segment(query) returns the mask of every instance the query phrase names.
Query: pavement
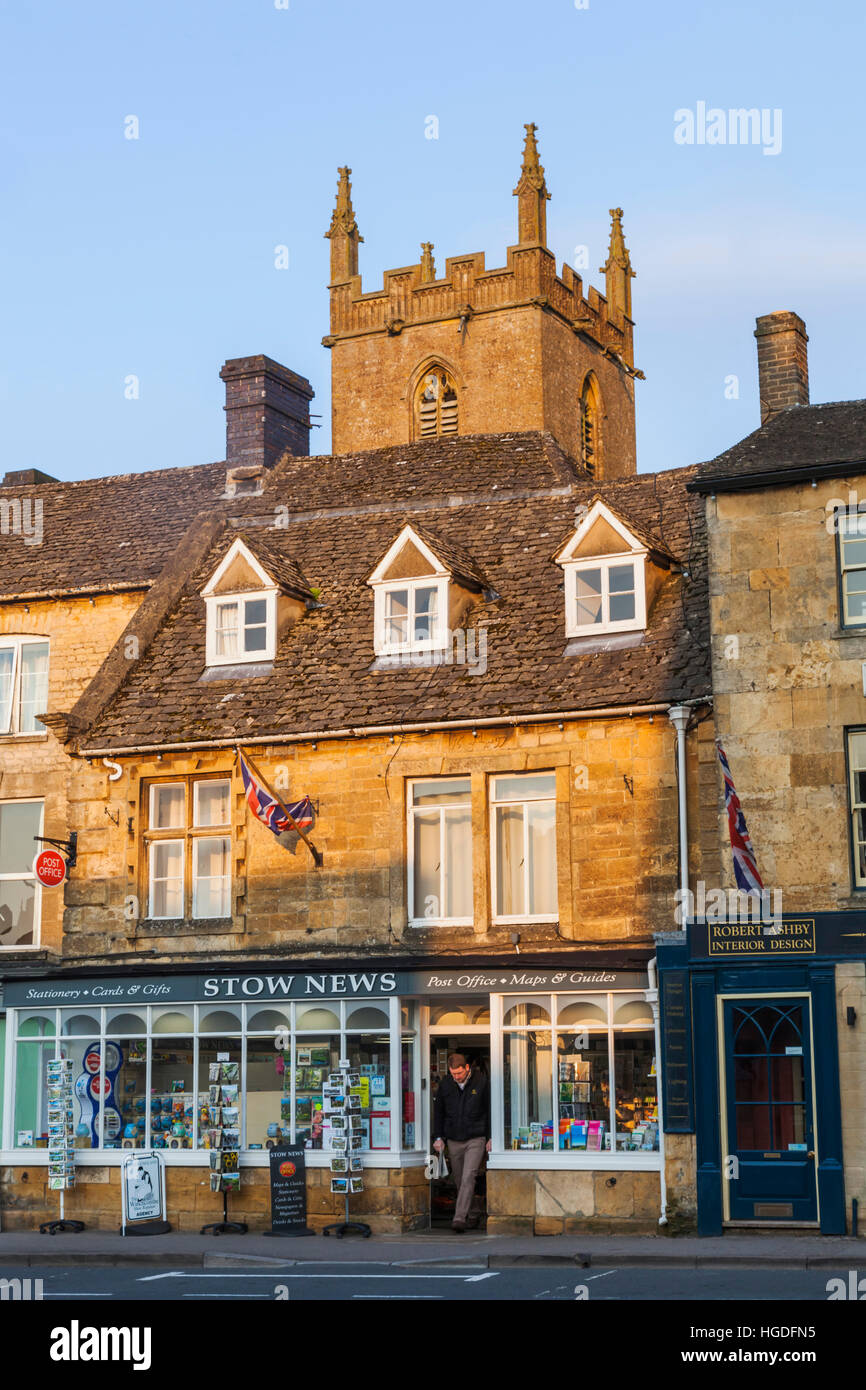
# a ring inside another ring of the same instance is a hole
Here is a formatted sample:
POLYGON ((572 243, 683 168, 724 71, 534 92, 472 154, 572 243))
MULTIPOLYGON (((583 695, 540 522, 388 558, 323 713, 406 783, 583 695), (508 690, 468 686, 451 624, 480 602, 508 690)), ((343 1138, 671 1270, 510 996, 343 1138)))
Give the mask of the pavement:
POLYGON ((732 1231, 721 1237, 609 1236, 573 1235, 549 1236, 488 1236, 482 1232, 455 1233, 445 1230, 386 1237, 270 1237, 260 1234, 205 1236, 183 1232, 130 1238, 111 1231, 47 1234, 20 1231, 0 1232, 0 1277, 10 1266, 89 1265, 157 1265, 179 1269, 263 1267, 313 1263, 366 1262, 405 1267, 414 1264, 468 1265, 492 1269, 519 1266, 615 1267, 648 1266, 723 1268, 733 1266, 799 1269, 866 1269, 866 1237, 831 1237, 808 1234, 732 1231))

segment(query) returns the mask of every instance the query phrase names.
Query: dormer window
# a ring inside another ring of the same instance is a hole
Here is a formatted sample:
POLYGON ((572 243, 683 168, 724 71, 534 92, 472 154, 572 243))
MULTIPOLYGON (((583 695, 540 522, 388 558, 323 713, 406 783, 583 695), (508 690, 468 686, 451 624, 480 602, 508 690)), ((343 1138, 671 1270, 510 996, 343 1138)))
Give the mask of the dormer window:
POLYGON ((403 654, 442 651, 449 646, 452 630, 458 626, 461 617, 475 596, 483 591, 484 584, 469 556, 408 524, 402 530, 367 581, 374 590, 374 645, 376 656, 393 657, 403 654))
MULTIPOLYGON (((603 633, 633 632, 645 629, 647 621, 647 569, 649 546, 599 500, 595 502, 568 543, 555 558, 565 573, 566 633, 568 637, 587 637, 603 633)), ((666 568, 669 563, 668 558, 660 554, 656 558, 666 568)))
POLYGON ((442 618, 447 609, 447 578, 431 583, 420 580, 383 585, 377 596, 381 612, 377 616, 381 621, 381 653, 386 654, 403 651, 422 651, 442 647, 445 643, 442 618))
POLYGON ((269 647, 269 599, 257 597, 220 601, 215 604, 215 660, 234 661, 248 659, 264 659, 269 647))
POLYGON ((208 668, 270 662, 275 658, 278 634, 288 622, 296 620, 305 610, 311 595, 297 567, 284 555, 264 549, 264 565, 242 538, 237 537, 201 593, 206 605, 206 663, 208 668))

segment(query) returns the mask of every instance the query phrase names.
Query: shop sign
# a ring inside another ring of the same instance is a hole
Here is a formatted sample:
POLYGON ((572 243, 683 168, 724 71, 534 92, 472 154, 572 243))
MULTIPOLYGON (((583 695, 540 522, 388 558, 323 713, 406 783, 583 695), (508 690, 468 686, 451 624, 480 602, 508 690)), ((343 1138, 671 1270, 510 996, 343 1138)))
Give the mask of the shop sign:
POLYGON ((694 1129, 694 1114, 691 1053, 691 1026, 688 970, 667 970, 660 971, 660 1023, 662 1054, 662 1084, 664 1128, 666 1133, 691 1133, 694 1129))
POLYGON ((542 992, 580 990, 647 989, 649 976, 644 972, 630 972, 589 968, 566 970, 498 968, 417 972, 410 973, 405 993, 423 997, 427 995, 454 995, 526 992, 542 992))
POLYGON ((123 1161, 121 1172, 123 1211, 123 1226, 133 1226, 139 1222, 165 1221, 164 1176, 159 1154, 153 1151, 143 1152, 128 1155, 123 1161))
POLYGON ((56 887, 63 883, 67 873, 67 862, 63 855, 55 850, 43 850, 36 855, 33 862, 33 872, 39 883, 46 887, 56 887))
POLYGON ((709 957, 741 957, 750 955, 769 956, 814 955, 816 950, 815 921, 811 917, 798 920, 785 920, 777 922, 710 922, 706 923, 708 953, 709 957))
POLYGON ((307 1212, 305 1166, 305 1150, 301 1147, 280 1146, 271 1149, 269 1154, 271 1217, 271 1233, 283 1235, 312 1234, 307 1229, 307 1212))
POLYGON ((349 998, 418 997, 585 990, 647 989, 647 973, 588 967, 571 969, 517 968, 495 964, 485 967, 406 972, 395 970, 366 970, 349 966, 321 972, 189 975, 170 975, 155 977, 14 980, 6 983, 7 1007, 209 1002, 279 1002, 293 999, 304 1001, 349 998))

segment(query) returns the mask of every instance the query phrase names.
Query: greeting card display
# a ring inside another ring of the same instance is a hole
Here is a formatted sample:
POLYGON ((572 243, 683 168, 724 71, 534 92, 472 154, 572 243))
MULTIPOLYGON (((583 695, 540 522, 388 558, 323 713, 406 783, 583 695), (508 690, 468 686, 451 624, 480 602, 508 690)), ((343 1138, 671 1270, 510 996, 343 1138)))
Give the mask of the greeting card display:
POLYGON ((248 1231, 245 1223, 228 1221, 227 1196, 229 1192, 238 1192, 240 1187, 239 1154, 240 1144, 239 1063, 229 1061, 223 1054, 216 1063, 209 1064, 209 1086, 206 1105, 201 1106, 202 1123, 208 1126, 203 1133, 205 1144, 210 1150, 210 1191, 223 1193, 223 1221, 204 1225, 200 1232, 219 1234, 224 1231, 242 1233, 248 1231))
POLYGON ((331 1178, 330 1189, 332 1193, 343 1196, 345 1201, 345 1220, 323 1228, 325 1235, 335 1234, 339 1238, 348 1233, 354 1233, 369 1237, 371 1233, 370 1226, 349 1219, 349 1196, 363 1192, 362 1159, 359 1150, 364 1141, 362 1132, 353 1130, 354 1123, 362 1123, 359 1112, 361 1108, 360 1073, 351 1068, 349 1059, 342 1058, 339 1072, 331 1071, 323 1088, 322 1107, 330 1119, 331 1178))
POLYGON ((65 1192, 75 1187, 75 1168, 72 1059, 56 1058, 46 1062, 47 1122, 49 1140, 48 1157, 49 1163, 48 1184, 49 1190, 60 1192, 60 1219, 43 1223, 39 1232, 52 1234, 65 1231, 80 1231, 84 1229, 84 1222, 66 1220, 64 1205, 65 1192))

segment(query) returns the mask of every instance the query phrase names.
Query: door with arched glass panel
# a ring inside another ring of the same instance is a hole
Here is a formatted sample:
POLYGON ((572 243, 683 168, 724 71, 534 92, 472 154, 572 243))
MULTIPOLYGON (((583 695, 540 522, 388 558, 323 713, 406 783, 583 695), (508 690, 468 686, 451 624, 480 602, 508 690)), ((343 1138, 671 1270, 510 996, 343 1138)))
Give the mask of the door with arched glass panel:
POLYGON ((728 1151, 723 1157, 723 1173, 728 1187, 730 1220, 817 1222, 815 1139, 810 1036, 809 1003, 807 998, 743 998, 724 1000, 726 1103, 728 1151))

